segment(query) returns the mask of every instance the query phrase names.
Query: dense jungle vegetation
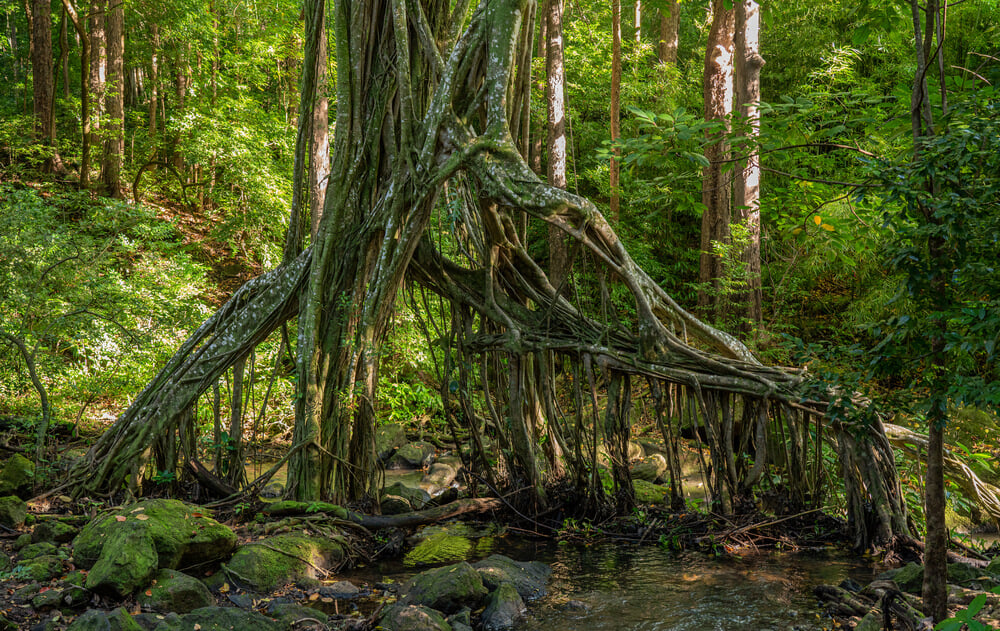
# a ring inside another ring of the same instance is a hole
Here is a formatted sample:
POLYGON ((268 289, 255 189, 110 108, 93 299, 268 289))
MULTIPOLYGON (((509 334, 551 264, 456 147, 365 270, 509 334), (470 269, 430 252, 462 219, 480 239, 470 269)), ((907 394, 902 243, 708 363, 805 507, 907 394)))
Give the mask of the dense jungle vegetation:
POLYGON ((118 502, 145 495, 254 497, 269 482, 268 467, 288 464, 284 495, 302 501, 362 502, 380 493, 376 436, 389 424, 455 447, 481 494, 504 490, 522 513, 538 514, 573 497, 588 516, 629 512, 637 502, 629 471, 631 438, 654 439, 666 453, 666 503, 676 510, 793 514, 818 509, 845 520, 857 546, 883 545, 898 534, 927 539, 924 599, 935 621, 946 616, 931 558, 944 553, 949 535, 1000 525, 998 340, 1000 335, 1000 7, 995 0, 892 2, 669 0, 556 1, 288 0, 123 0, 0 0, 0 306, 0 449, 35 460, 35 490, 118 502), (684 496, 680 460, 697 451, 709 494, 703 505, 684 496))

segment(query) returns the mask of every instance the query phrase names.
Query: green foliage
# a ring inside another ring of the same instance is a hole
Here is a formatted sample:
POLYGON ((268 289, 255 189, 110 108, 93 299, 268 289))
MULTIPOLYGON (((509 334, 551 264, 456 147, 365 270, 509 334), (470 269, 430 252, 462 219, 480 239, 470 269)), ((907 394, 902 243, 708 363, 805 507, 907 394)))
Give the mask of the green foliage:
MULTIPOLYGON (((975 620, 975 616, 983 609, 987 602, 988 596, 985 594, 979 594, 964 608, 956 612, 954 616, 946 619, 940 622, 934 627, 935 631, 960 631, 963 629, 970 631, 986 631, 991 628, 985 624, 975 620)), ((1000 594, 1000 588, 994 588, 991 593, 1000 594)))
MULTIPOLYGON (((144 208, 113 202, 91 203, 86 194, 50 192, 43 196, 33 189, 0 185, 0 319, 4 331, 22 340, 34 355, 45 382, 59 395, 88 400, 100 394, 136 389, 147 380, 154 366, 179 343, 186 330, 204 317, 204 309, 196 299, 203 290, 203 270, 185 251, 173 226, 144 208)), ((0 405, 9 412, 19 410, 17 400, 30 386, 18 358, 5 344, 0 359, 0 405)))

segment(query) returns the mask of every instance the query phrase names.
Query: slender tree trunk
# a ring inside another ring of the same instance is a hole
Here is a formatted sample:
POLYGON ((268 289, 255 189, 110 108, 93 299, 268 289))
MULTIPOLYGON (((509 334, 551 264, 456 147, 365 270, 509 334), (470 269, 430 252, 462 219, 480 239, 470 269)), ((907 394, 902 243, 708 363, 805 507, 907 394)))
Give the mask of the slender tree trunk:
MULTIPOLYGON (((547 25, 548 21, 547 17, 549 9, 547 5, 551 0, 544 0, 544 4, 542 8, 542 16, 538 23, 538 38, 535 56, 545 59, 547 64, 547 48, 548 42, 547 25)), ((543 172, 542 163, 542 155, 544 151, 545 141, 540 133, 534 135, 531 142, 531 148, 529 160, 532 170, 535 174, 540 176, 543 172)), ((540 88, 544 88, 546 95, 546 102, 548 102, 547 92, 548 88, 546 71, 546 76, 536 82, 536 86, 540 88)))
MULTIPOLYGON (((567 188, 567 149, 565 95, 565 71, 563 63, 563 53, 562 22, 563 11, 562 0, 548 0, 545 5, 546 11, 546 67, 548 182, 552 185, 563 189, 567 188)), ((549 276, 554 286, 560 287, 568 273, 568 251, 565 232, 551 224, 548 228, 549 252, 549 276)))
POLYGON ((106 195, 120 199, 123 195, 121 184, 121 171, 124 152, 124 5, 121 0, 111 0, 115 3, 109 8, 106 21, 107 56, 108 76, 105 93, 105 104, 106 118, 104 122, 105 138, 101 178, 106 195))
POLYGON ((80 61, 81 99, 81 136, 82 140, 80 174, 80 185, 82 189, 89 188, 91 139, 90 118, 91 113, 90 96, 91 91, 90 84, 90 40, 84 24, 71 0, 62 0, 64 9, 67 13, 81 42, 80 61))
POLYGON ((636 0, 634 7, 634 40, 637 45, 641 42, 642 32, 642 0, 636 0))
MULTIPOLYGON (((185 107, 190 71, 187 60, 187 56, 185 50, 178 50, 175 59, 175 80, 174 84, 175 100, 171 117, 176 118, 182 117, 185 107)), ((172 137, 172 161, 174 166, 180 173, 184 173, 184 158, 181 149, 181 135, 178 130, 172 137)))
MULTIPOLYGON (((698 304, 706 313, 713 314, 720 298, 721 285, 719 281, 724 275, 723 260, 712 252, 712 242, 728 243, 731 212, 732 179, 728 172, 723 173, 723 164, 730 154, 724 132, 719 132, 711 139, 703 154, 712 163, 703 170, 702 202, 705 207, 702 220, 698 304)), ((733 9, 725 10, 724 0, 712 0, 713 17, 707 45, 704 72, 704 107, 706 120, 724 122, 733 109, 733 36, 735 16, 733 9)))
POLYGON ((760 256, 761 226, 759 201, 761 172, 759 148, 755 145, 760 131, 760 75, 764 62, 759 51, 759 33, 760 25, 759 6, 756 0, 738 0, 735 5, 735 93, 741 121, 747 128, 744 135, 749 141, 748 162, 737 171, 734 189, 734 205, 738 223, 744 227, 748 240, 741 256, 746 275, 746 290, 737 301, 748 321, 758 325, 762 320, 761 261, 760 256))
MULTIPOLYGON (((612 0, 612 37, 613 43, 612 66, 612 80, 610 102, 610 125, 611 139, 613 143, 618 142, 620 135, 620 101, 621 67, 621 0, 612 0)), ((610 186, 611 190, 610 211, 613 221, 618 224, 620 217, 619 206, 620 202, 619 179, 619 160, 613 156, 610 163, 610 186)), ((616 147, 613 152, 614 156, 618 156, 619 151, 616 147)))
POLYGON ((60 53, 59 66, 62 72, 63 86, 63 95, 67 100, 70 96, 69 48, 68 33, 68 27, 67 22, 68 18, 66 9, 64 5, 61 14, 59 37, 60 41, 60 53))
POLYGON ((43 172, 52 172, 58 162, 54 113, 54 88, 51 5, 50 0, 32 0, 30 17, 32 38, 32 50, 31 54, 33 94, 34 131, 36 140, 47 148, 48 154, 43 164, 43 172))
POLYGON ((90 44, 90 75, 89 79, 91 112, 91 146, 102 149, 101 132, 102 118, 104 111, 104 98, 107 73, 105 28, 106 18, 105 9, 107 0, 91 0, 88 18, 88 28, 90 44))
POLYGON ((148 106, 148 135, 149 141, 154 147, 156 143, 159 90, 159 57, 160 53, 159 28, 158 24, 151 24, 151 41, 150 76, 149 80, 150 88, 150 96, 148 106))
POLYGON ((658 57, 661 64, 676 64, 679 39, 680 9, 679 0, 667 0, 667 11, 660 10, 658 57))

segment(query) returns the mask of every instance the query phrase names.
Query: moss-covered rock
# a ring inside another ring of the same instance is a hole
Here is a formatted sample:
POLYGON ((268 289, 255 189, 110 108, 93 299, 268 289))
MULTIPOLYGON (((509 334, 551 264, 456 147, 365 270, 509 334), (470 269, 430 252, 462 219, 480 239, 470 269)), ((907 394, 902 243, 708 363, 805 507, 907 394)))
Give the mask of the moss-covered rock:
POLYGON ((633 480, 643 480, 649 482, 654 482, 662 477, 667 472, 667 463, 665 458, 659 454, 654 454, 634 463, 630 467, 630 475, 633 480))
POLYGON ((401 447, 408 443, 405 430, 402 426, 394 424, 388 424, 377 427, 376 434, 376 452, 381 462, 385 462, 401 447))
POLYGON ((87 577, 86 589, 118 598, 127 596, 150 582, 157 570, 159 560, 149 524, 141 521, 125 521, 111 529, 99 559, 92 567, 87 577))
POLYGON ((195 610, 185 615, 167 615, 156 628, 157 631, 190 631, 195 628, 203 631, 218 630, 259 631, 281 631, 286 628, 280 623, 270 619, 254 611, 249 611, 231 607, 208 607, 195 610))
POLYGON ((409 505, 412 510, 419 510, 425 508, 432 498, 426 491, 420 488, 409 487, 399 482, 393 484, 383 488, 383 496, 391 496, 403 498, 409 505))
POLYGON ((110 612, 106 612, 99 610, 89 610, 70 624, 66 631, 143 631, 137 622, 121 607, 110 612))
POLYGON ((423 539, 411 550, 404 556, 404 564, 411 566, 427 565, 464 560, 473 548, 472 543, 467 537, 442 530, 435 533, 428 537, 423 539))
POLYGON ((316 620, 324 630, 329 618, 327 614, 317 609, 294 603, 274 603, 266 612, 268 616, 273 618, 288 629, 306 629, 310 628, 302 621, 309 620, 316 620))
POLYGON ((406 605, 397 603, 386 610, 379 620, 379 627, 391 631, 452 631, 452 627, 439 612, 425 606, 417 605, 406 605))
POLYGON ((53 556, 57 555, 58 550, 56 546, 49 542, 41 542, 39 543, 30 544, 21 549, 19 555, 22 560, 30 560, 45 555, 49 555, 53 556))
POLYGON ((430 466, 427 472, 421 480, 420 485, 432 495, 441 490, 449 486, 455 481, 457 474, 457 468, 451 464, 440 462, 436 462, 430 466))
POLYGON ((226 567, 229 578, 251 591, 266 592, 293 582, 302 585, 314 585, 321 572, 331 571, 343 561, 345 553, 343 543, 323 538, 309 538, 298 535, 285 534, 273 537, 241 547, 233 556, 226 567))
POLYGON ((27 506, 25 502, 15 495, 7 495, 0 498, 0 524, 8 528, 16 529, 24 525, 27 514, 27 506))
POLYGON ((32 537, 30 533, 24 533, 16 538, 12 545, 13 549, 18 551, 22 549, 31 543, 32 543, 32 537))
POLYGON ((143 609, 159 612, 175 612, 181 614, 212 605, 216 602, 211 593, 203 583, 197 579, 172 569, 162 569, 157 573, 152 582, 146 589, 139 592, 137 600, 143 609))
POLYGON ((41 523, 36 526, 32 533, 32 541, 36 543, 41 542, 66 543, 71 542, 79 531, 77 528, 57 519, 52 519, 41 523))
POLYGON ((211 518, 208 510, 176 500, 157 499, 143 501, 137 504, 121 507, 113 512, 90 522, 73 541, 74 559, 77 565, 83 568, 89 568, 97 562, 107 541, 115 530, 133 523, 141 523, 147 527, 158 556, 158 567, 174 569, 179 567, 225 559, 236 545, 236 535, 232 530, 211 518))
POLYGON ((16 454, 7 460, 0 474, 0 496, 15 495, 24 498, 29 497, 33 486, 35 471, 33 462, 20 454, 16 454))
POLYGON ((23 561, 17 565, 13 571, 18 571, 28 580, 40 582, 46 582, 63 574, 63 560, 56 556, 48 555, 43 555, 30 560, 23 561), (24 568, 19 571, 18 568, 24 568))
POLYGON ((504 582, 496 590, 491 593, 488 603, 482 615, 482 627, 484 631, 509 631, 515 628, 517 624, 523 617, 526 611, 524 602, 513 584, 504 582))
POLYGON ((922 565, 915 563, 909 563, 896 571, 891 579, 896 583, 900 590, 913 594, 920 594, 922 590, 923 576, 924 569, 922 565))
POLYGON ((422 441, 418 441, 401 446, 387 462, 386 469, 419 469, 429 465, 436 451, 434 445, 422 441))
POLYGON ((413 577, 401 587, 399 602, 404 605, 423 605, 449 614, 457 611, 464 607, 477 608, 488 592, 479 573, 465 561, 456 564, 426 571, 413 577))
POLYGON ((547 583, 552 570, 548 565, 537 561, 519 562, 503 555, 495 554, 477 563, 473 566, 480 575, 485 586, 491 591, 498 589, 503 583, 510 583, 515 587, 523 600, 529 601, 545 595, 547 583))
POLYGON ((663 503, 668 492, 668 487, 638 479, 633 481, 633 485, 635 492, 636 502, 640 504, 658 504, 663 503))

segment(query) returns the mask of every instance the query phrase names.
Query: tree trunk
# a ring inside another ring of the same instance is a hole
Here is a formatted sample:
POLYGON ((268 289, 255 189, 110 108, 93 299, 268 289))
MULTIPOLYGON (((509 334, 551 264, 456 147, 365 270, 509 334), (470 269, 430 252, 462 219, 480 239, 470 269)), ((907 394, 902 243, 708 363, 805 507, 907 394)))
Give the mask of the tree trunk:
POLYGON ((761 172, 759 147, 755 144, 760 132, 759 102, 760 98, 760 75, 764 62, 759 51, 759 31, 760 25, 759 6, 756 0, 740 0, 735 3, 735 94, 742 124, 746 126, 744 137, 748 138, 747 163, 737 171, 734 186, 734 204, 739 224, 744 228, 746 244, 740 257, 745 268, 745 289, 736 299, 741 315, 754 325, 762 322, 761 262, 760 255, 761 227, 759 200, 761 172))
MULTIPOLYGON (((731 212, 732 181, 728 173, 723 172, 724 161, 729 158, 729 149, 724 132, 718 132, 710 140, 703 153, 711 164, 703 170, 702 200, 704 207, 701 229, 698 304, 705 314, 716 314, 721 297, 721 279, 724 275, 723 260, 713 252, 713 242, 728 243, 731 212)), ((712 0, 712 24, 708 39, 704 70, 704 107, 706 120, 724 122, 733 109, 733 53, 734 9, 725 10, 724 0, 712 0)))
POLYGON ((943 421, 932 417, 928 434, 927 468, 925 478, 925 509, 926 531, 922 593, 925 615, 931 616, 936 623, 946 618, 948 612, 947 589, 947 564, 948 530, 945 519, 945 500, 943 452, 943 421))
POLYGON ((90 166, 91 135, 90 114, 91 116, 90 91, 90 40, 83 22, 71 0, 62 0, 64 9, 67 13, 77 33, 81 43, 80 60, 81 84, 81 146, 80 185, 83 190, 89 188, 90 166))
POLYGON ((54 82, 53 65, 51 4, 50 0, 32 0, 31 17, 32 50, 31 54, 32 70, 34 129, 35 140, 47 148, 43 167, 44 172, 52 172, 58 162, 54 113, 54 82))
POLYGON ((158 24, 151 24, 151 42, 150 75, 149 79, 150 87, 150 96, 148 106, 148 138, 150 143, 155 147, 157 130, 157 113, 159 94, 159 56, 160 52, 159 29, 158 24))
POLYGON ((312 121, 310 125, 311 129, 309 167, 309 190, 310 232, 311 238, 315 238, 319 228, 330 170, 329 149, 329 108, 327 72, 327 38, 324 0, 321 4, 322 12, 318 17, 319 22, 316 26, 318 33, 318 47, 315 64, 316 72, 315 98, 311 110, 312 121))
MULTIPOLYGON (((546 41, 546 68, 548 183, 564 190, 567 186, 567 149, 565 95, 565 71, 563 63, 563 46, 562 29, 563 5, 562 0, 549 0, 545 3, 546 41)), ((568 251, 565 232, 551 224, 548 228, 549 256, 549 276, 554 286, 561 287, 569 271, 568 251)))
POLYGON ((123 2, 117 2, 108 10, 106 22, 107 57, 107 80, 105 94, 104 147, 101 178, 106 195, 116 198, 123 197, 121 182, 121 171, 124 152, 124 8, 123 2))
POLYGON ((68 16, 64 5, 61 14, 59 37, 60 41, 60 53, 59 66, 62 72, 64 98, 68 99, 70 95, 69 51, 68 30, 68 24, 67 26, 68 16))
POLYGON ((89 82, 91 93, 91 146, 102 148, 102 142, 100 132, 104 110, 105 89, 107 73, 106 42, 105 33, 106 13, 105 15, 106 0, 93 0, 90 4, 90 12, 88 16, 88 26, 90 45, 90 77, 89 82))
MULTIPOLYGON (((617 143, 620 136, 620 96, 621 74, 621 0, 612 0, 612 41, 613 45, 612 64, 612 80, 610 100, 610 130, 612 143, 617 143)), ((610 186, 611 192, 610 211, 613 221, 617 225, 620 219, 619 164, 617 157, 612 157, 610 163, 610 186)), ((614 156, 619 155, 619 151, 616 147, 613 151, 614 156)))
POLYGON ((667 64, 676 65, 677 57, 679 38, 680 12, 679 0, 667 0, 667 11, 660 10, 660 27, 658 47, 658 56, 660 64, 667 64))
POLYGON ((642 0, 636 0, 634 7, 634 40, 636 44, 641 43, 642 31, 642 0))

